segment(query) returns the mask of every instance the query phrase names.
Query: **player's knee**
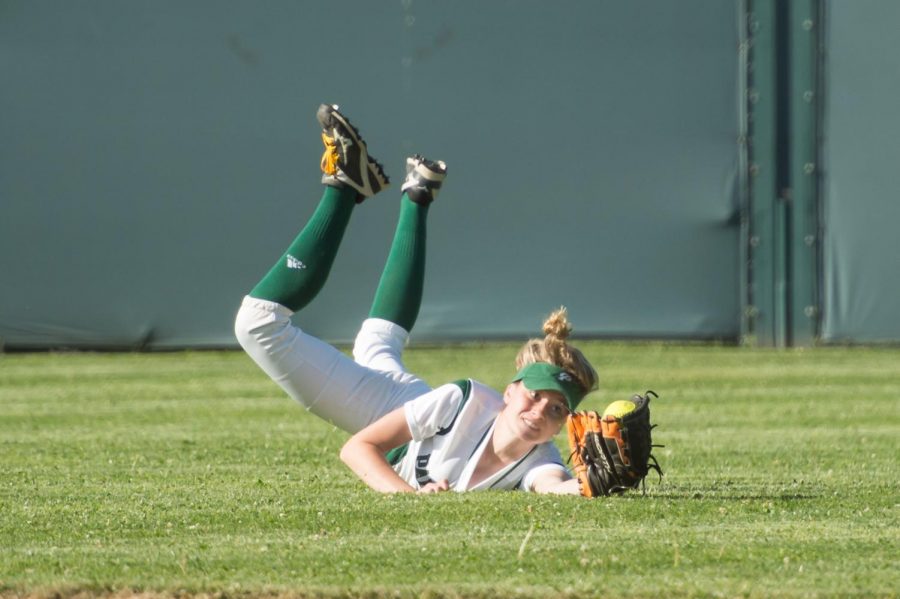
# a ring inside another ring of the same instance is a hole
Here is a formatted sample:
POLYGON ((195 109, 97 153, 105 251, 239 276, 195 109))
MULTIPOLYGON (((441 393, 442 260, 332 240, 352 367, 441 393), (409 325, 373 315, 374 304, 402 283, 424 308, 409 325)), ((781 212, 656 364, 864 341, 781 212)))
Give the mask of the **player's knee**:
POLYGON ((247 331, 245 324, 245 319, 243 315, 244 308, 240 308, 235 316, 234 325, 233 324, 234 329, 235 337, 240 341, 247 331))
POLYGON ((234 323, 234 335, 243 349, 247 350, 249 346, 255 344, 255 338, 252 332, 255 320, 252 315, 252 311, 245 307, 241 307, 237 312, 234 323))

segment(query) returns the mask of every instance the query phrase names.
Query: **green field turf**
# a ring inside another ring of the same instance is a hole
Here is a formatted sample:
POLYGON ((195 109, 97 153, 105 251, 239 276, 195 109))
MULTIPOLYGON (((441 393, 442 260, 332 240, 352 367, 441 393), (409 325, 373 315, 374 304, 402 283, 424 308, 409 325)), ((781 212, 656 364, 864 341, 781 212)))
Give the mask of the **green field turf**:
MULTIPOLYGON (((638 596, 895 596, 900 588, 900 348, 830 348, 784 351, 698 345, 582 343, 601 374, 601 389, 585 403, 593 410, 636 391, 655 389, 661 397, 652 405, 664 482, 648 478, 647 493, 599 500, 537 496, 512 492, 385 496, 366 490, 336 457, 346 436, 297 407, 239 351, 144 354, 0 354, 0 596, 135 593, 174 596, 202 593, 218 596, 517 596, 521 597, 638 596)), ((470 375, 500 389, 511 373, 515 345, 409 349, 406 363, 434 385, 470 375)))

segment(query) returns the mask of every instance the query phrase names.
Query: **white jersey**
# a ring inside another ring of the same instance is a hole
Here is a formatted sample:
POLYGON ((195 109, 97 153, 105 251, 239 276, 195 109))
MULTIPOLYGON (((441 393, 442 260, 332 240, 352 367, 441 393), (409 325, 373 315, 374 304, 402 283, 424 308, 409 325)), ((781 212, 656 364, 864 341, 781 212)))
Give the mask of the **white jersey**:
POLYGON ((459 492, 473 490, 500 489, 519 489, 531 491, 536 474, 553 469, 567 472, 558 451, 552 442, 541 443, 517 461, 472 487, 469 482, 486 446, 491 440, 496 418, 504 406, 502 396, 491 388, 471 380, 466 380, 441 386, 405 404, 405 416, 412 435, 412 442, 390 452, 387 457, 398 474, 414 488, 420 488, 429 482, 447 479, 451 489, 459 492))

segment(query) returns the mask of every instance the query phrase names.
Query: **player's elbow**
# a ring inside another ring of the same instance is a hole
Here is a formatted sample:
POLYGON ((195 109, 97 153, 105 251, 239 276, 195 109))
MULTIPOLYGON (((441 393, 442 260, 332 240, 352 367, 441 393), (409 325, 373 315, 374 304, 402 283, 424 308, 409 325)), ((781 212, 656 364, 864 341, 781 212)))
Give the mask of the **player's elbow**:
POLYGON ((352 467, 354 458, 360 454, 359 442, 354 435, 341 448, 339 456, 342 462, 352 467))

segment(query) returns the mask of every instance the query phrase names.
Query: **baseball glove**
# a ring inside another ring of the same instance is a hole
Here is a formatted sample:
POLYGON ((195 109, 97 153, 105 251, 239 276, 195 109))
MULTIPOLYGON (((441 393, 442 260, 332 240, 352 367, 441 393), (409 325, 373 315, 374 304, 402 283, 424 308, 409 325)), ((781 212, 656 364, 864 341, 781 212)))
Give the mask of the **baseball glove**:
POLYGON ((630 401, 614 401, 601 415, 594 411, 576 412, 569 415, 567 425, 572 464, 580 484, 582 495, 589 497, 605 496, 637 488, 652 468, 661 478, 663 473, 651 450, 662 445, 652 445, 651 432, 655 425, 650 424, 649 398, 658 396, 654 391, 648 391, 643 395, 634 395, 630 401))

